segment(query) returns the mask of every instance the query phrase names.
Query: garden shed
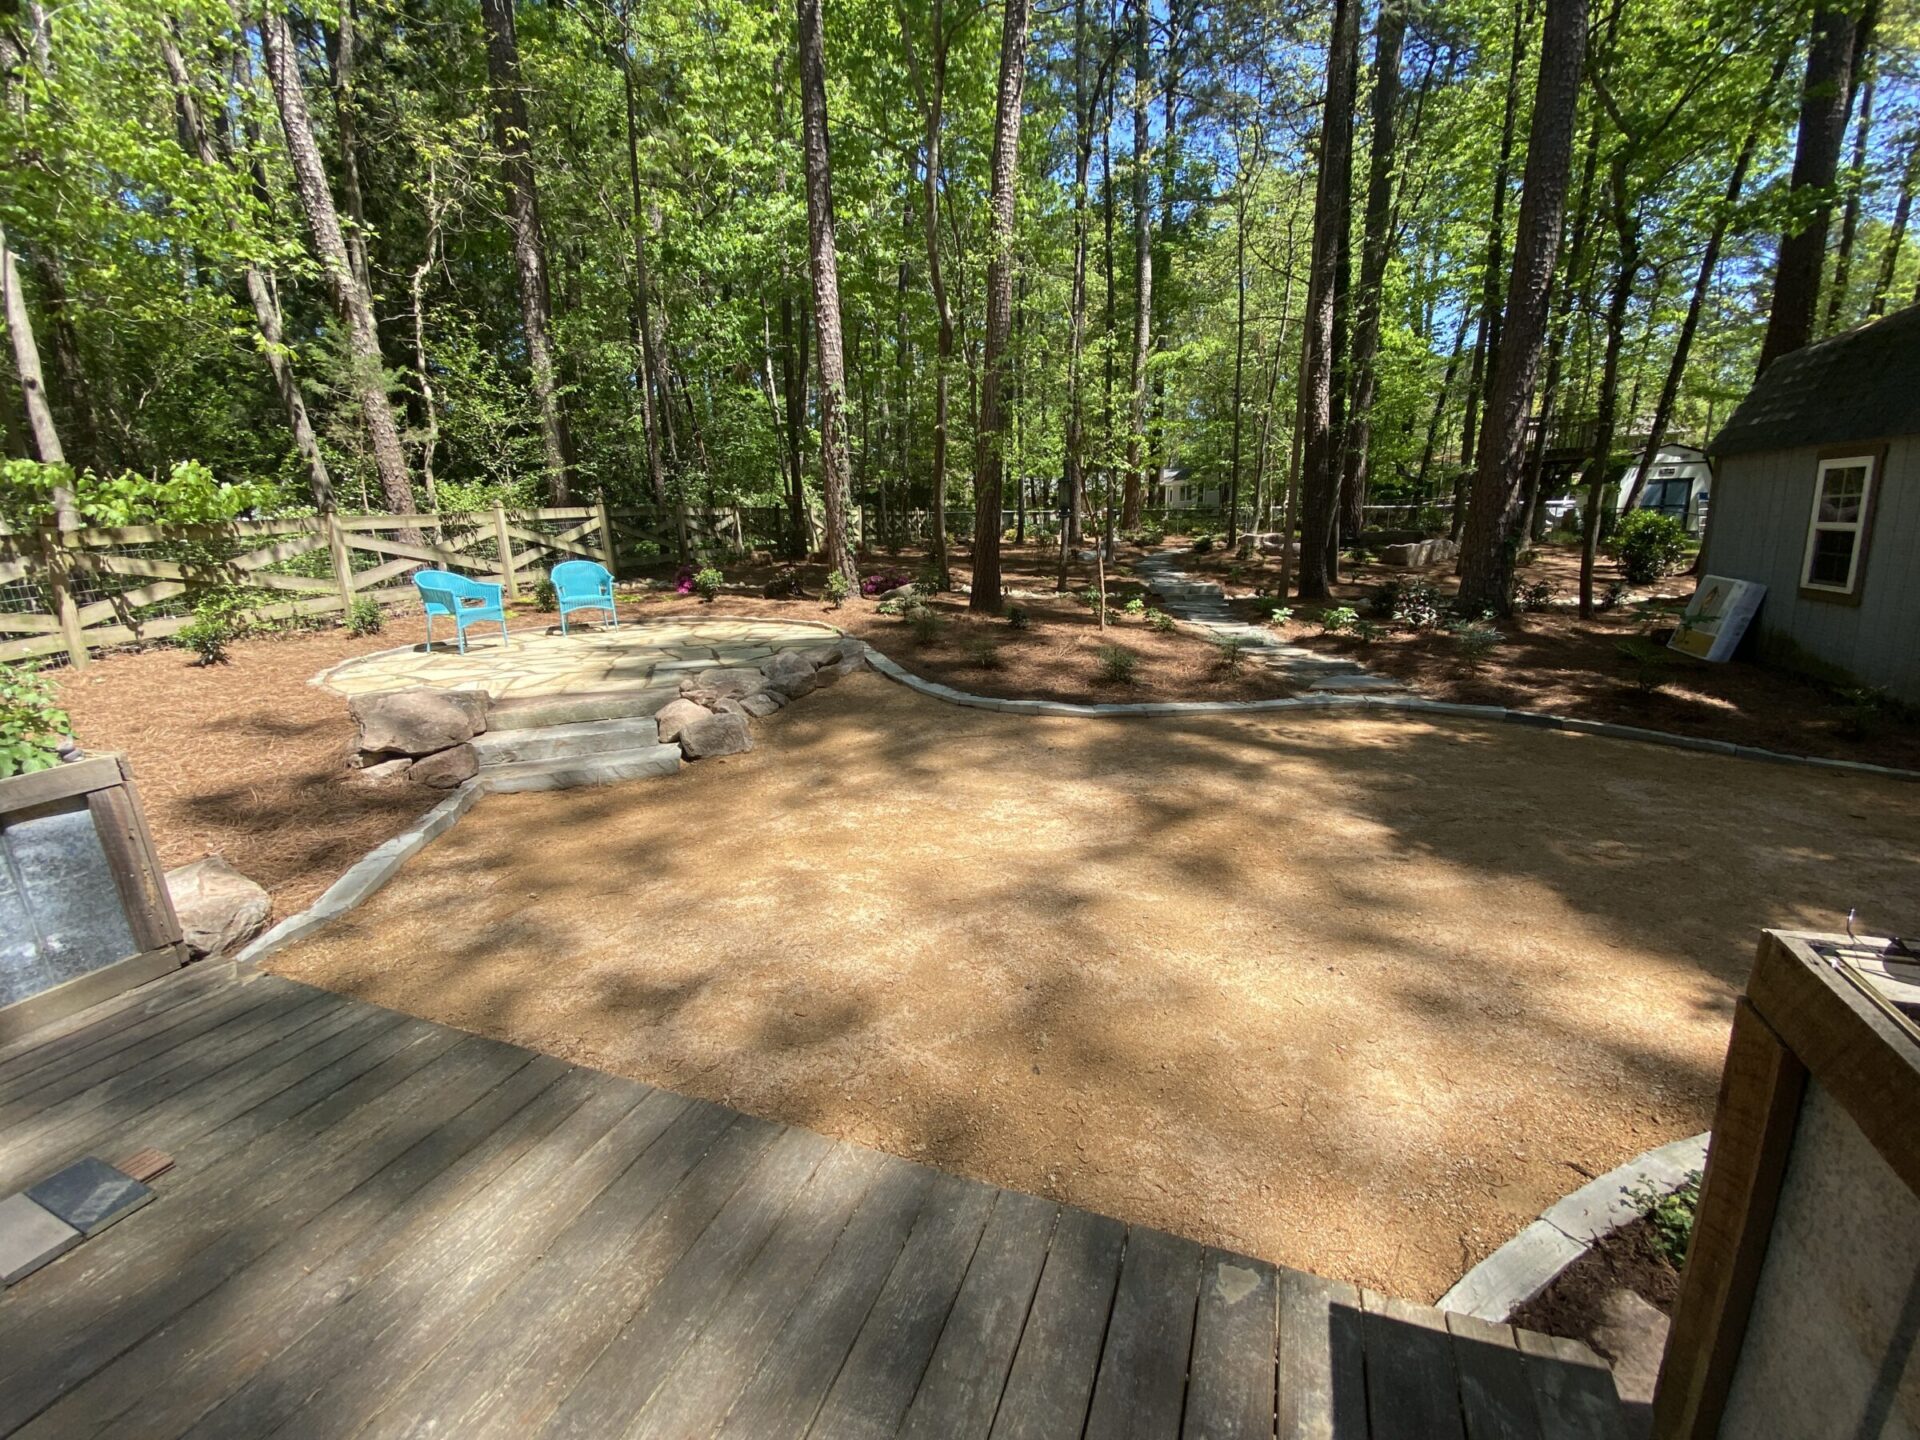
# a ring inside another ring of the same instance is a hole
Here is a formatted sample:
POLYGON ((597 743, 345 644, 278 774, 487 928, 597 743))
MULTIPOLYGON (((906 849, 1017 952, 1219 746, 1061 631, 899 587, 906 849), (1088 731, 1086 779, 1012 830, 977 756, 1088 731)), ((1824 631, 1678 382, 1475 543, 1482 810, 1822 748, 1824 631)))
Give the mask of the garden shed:
POLYGON ((1920 702, 1920 435, 1920 305, 1779 358, 1762 374, 1711 446, 1718 468, 1706 545, 1705 572, 1762 583, 1767 591, 1753 628, 1764 656, 1778 663, 1889 692, 1909 702, 1920 702))

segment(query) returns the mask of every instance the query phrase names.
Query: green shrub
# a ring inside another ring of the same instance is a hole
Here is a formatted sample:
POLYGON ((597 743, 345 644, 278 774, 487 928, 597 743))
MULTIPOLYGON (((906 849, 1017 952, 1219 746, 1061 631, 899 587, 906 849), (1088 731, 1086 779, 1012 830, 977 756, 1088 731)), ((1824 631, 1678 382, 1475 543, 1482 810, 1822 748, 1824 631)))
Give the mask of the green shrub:
POLYGON ((1634 636, 1617 642, 1616 651, 1624 663, 1629 683, 1641 694, 1654 694, 1670 681, 1673 664, 1672 656, 1667 649, 1644 636, 1634 636))
POLYGON ((1007 608, 1006 619, 1009 629, 1026 630, 1032 627, 1032 614, 1026 609, 1018 605, 1014 605, 1007 608))
POLYGON ((930 562, 913 582, 914 594, 922 596, 931 596, 951 588, 951 578, 930 562))
POLYGON ((1145 622, 1148 628, 1156 633, 1164 634, 1172 632, 1175 628, 1175 622, 1172 616, 1163 611, 1153 608, 1146 613, 1145 622))
POLYGON ((1369 602, 1369 609, 1375 616, 1391 620, 1395 624, 1411 630, 1429 629, 1440 623, 1442 612, 1440 596, 1432 584, 1423 580, 1391 580, 1375 591, 1369 602))
POLYGON ((228 647, 235 635, 235 627, 225 616, 195 613, 194 618, 174 634, 175 643, 194 652, 198 658, 197 663, 203 666, 226 662, 229 658, 228 647))
POLYGON ((384 613, 378 601, 370 596, 357 596, 351 601, 346 614, 345 627, 350 634, 361 637, 380 634, 384 627, 384 613))
POLYGON ((972 663, 983 669, 999 669, 1002 664, 998 643, 988 635, 975 635, 966 640, 965 649, 968 657, 972 663))
POLYGON ((532 587, 532 602, 537 610, 544 613, 555 613, 558 609, 558 600, 557 589, 550 576, 541 576, 532 587))
POLYGON ((834 570, 826 579, 824 590, 826 600, 832 608, 840 608, 852 592, 852 586, 843 573, 834 570))
POLYGON ((1517 611, 1527 612, 1545 609, 1552 603, 1557 593, 1557 587, 1551 582, 1543 580, 1517 586, 1514 603, 1517 611))
POLYGON ((1165 530, 1159 525, 1145 524, 1127 533, 1123 538, 1129 543, 1143 548, 1162 543, 1165 538, 1165 530))
POLYGON ((1318 620, 1323 634, 1338 634, 1350 631, 1360 619, 1358 612, 1350 606, 1338 606, 1323 611, 1318 620))
POLYGON ((1140 596, 1133 596, 1120 608, 1127 616, 1137 618, 1144 616, 1147 607, 1145 599, 1140 596))
POLYGON ((35 667, 0 663, 0 778, 45 769, 58 763, 58 743, 70 730, 69 716, 57 705, 52 686, 35 667))
POLYGON ((941 618, 926 606, 917 606, 909 612, 908 618, 912 633, 913 643, 917 646, 931 645, 938 640, 944 627, 941 618))
POLYGON ((711 603, 717 596, 725 580, 724 574, 719 568, 708 565, 702 568, 692 577, 695 592, 706 602, 711 603))
POLYGON ((1138 659, 1133 652, 1119 645, 1101 645, 1096 652, 1096 675, 1100 681, 1112 684, 1132 684, 1138 659))
POLYGON ((1478 617, 1457 619, 1446 626, 1457 647, 1469 660, 1478 661, 1487 657, 1503 640, 1504 636, 1492 623, 1492 612, 1483 612, 1478 617))
POLYGON ((1080 596, 1081 600, 1093 613, 1097 621, 1102 618, 1103 599, 1111 611, 1111 602, 1103 597, 1102 592, 1097 587, 1088 587, 1080 596))
POLYGON ((1648 1222, 1652 1247, 1677 1269, 1685 1264, 1700 1196, 1702 1173, 1694 1170, 1686 1176, 1679 1187, 1670 1193, 1663 1193, 1650 1184, 1628 1190, 1628 1197, 1634 1201, 1648 1222))
POLYGON ((1352 624, 1351 633, 1364 644, 1371 644, 1381 636, 1383 629, 1377 622, 1361 617, 1352 624))
POLYGON ((1239 638, 1228 636, 1215 641, 1214 645, 1216 653, 1215 666, 1226 676, 1231 677, 1238 676, 1242 668, 1243 656, 1243 643, 1239 638))
POLYGON ((1635 509, 1622 516, 1614 529, 1611 544, 1626 579, 1632 585, 1648 584, 1678 570, 1687 550, 1687 538, 1684 526, 1679 519, 1655 511, 1635 509))
POLYGON ((1199 532, 1192 538, 1191 551, 1196 554, 1206 554, 1212 550, 1214 543, 1214 536, 1208 532, 1199 532))

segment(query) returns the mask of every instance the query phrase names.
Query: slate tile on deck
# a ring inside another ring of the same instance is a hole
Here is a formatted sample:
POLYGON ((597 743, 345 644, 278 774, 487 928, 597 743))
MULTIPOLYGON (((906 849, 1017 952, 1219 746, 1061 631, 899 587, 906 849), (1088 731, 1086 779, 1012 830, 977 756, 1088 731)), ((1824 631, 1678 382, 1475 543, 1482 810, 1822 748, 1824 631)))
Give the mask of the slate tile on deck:
POLYGON ((97 1158, 86 1157, 27 1190, 28 1198, 88 1238, 152 1199, 153 1190, 97 1158))
POLYGON ((24 1194, 17 1194, 0 1201, 0 1285, 10 1285, 30 1274, 79 1243, 82 1237, 79 1231, 47 1211, 24 1194))

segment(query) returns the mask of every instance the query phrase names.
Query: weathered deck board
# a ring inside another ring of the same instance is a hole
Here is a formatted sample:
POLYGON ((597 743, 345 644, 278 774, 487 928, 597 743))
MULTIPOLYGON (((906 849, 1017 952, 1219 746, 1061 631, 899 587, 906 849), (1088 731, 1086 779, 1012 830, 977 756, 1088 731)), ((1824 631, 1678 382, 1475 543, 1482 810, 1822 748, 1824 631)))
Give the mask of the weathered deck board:
POLYGON ((21 1185, 93 1146, 115 1153, 157 1143, 177 1157, 154 1202, 0 1297, 0 1435, 499 1436, 958 1437, 1273 1437, 1462 1436, 1466 1440, 1618 1440, 1622 1419, 1608 1373, 1583 1346, 1477 1324, 952 1175, 275 979, 208 981, 186 972, 0 1050, 0 1182, 21 1185))

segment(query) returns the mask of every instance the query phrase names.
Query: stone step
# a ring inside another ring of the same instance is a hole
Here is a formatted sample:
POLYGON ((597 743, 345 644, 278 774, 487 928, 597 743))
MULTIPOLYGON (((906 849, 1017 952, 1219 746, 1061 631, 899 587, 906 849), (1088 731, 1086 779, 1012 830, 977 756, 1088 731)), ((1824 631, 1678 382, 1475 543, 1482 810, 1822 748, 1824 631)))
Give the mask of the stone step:
POLYGON ((566 789, 676 773, 683 761, 678 745, 657 744, 637 749, 575 758, 525 761, 483 769, 479 777, 480 785, 489 792, 509 792, 566 789))
POLYGON ((604 720, 649 718, 678 695, 678 674, 668 683, 644 689, 595 692, 550 696, 536 696, 496 700, 488 709, 488 733, 580 724, 604 720))
POLYGON ((1309 686, 1310 690, 1320 692, 1381 692, 1400 691, 1407 688, 1402 682, 1385 676, 1359 673, 1332 675, 1316 680, 1309 686))
POLYGON ((523 762, 576 759, 641 749, 659 744, 657 721, 650 718, 618 718, 529 728, 486 731, 472 741, 482 771, 523 762))

